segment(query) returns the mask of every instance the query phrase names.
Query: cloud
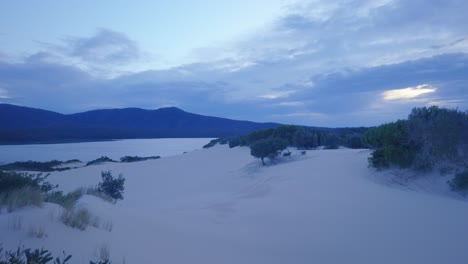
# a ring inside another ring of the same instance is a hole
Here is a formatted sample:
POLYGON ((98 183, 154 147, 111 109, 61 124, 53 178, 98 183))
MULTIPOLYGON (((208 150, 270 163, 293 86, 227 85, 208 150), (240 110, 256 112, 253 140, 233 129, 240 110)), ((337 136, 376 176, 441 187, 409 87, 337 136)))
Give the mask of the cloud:
POLYGON ((9 95, 7 90, 5 89, 0 88, 0 99, 10 99, 11 97, 9 95))
POLYGON ((285 91, 281 91, 264 94, 258 96, 259 98, 268 99, 273 99, 286 98, 290 96, 290 95, 295 93, 297 91, 293 90, 283 90, 285 91))
POLYGON ((305 104, 304 102, 294 101, 288 101, 284 102, 281 102, 275 105, 279 106, 292 107, 304 106, 305 104))
POLYGON ((427 84, 422 84, 415 87, 409 87, 401 89, 397 89, 385 91, 382 94, 384 100, 393 100, 410 99, 418 97, 422 95, 430 93, 433 93, 438 89, 427 84))
POLYGON ((107 29, 100 29, 96 34, 90 37, 83 37, 79 38, 75 37, 71 37, 66 40, 68 44, 69 54, 70 56, 79 58, 86 62, 105 64, 123 64, 135 61, 140 58, 140 51, 136 43, 125 35, 125 34, 107 29))

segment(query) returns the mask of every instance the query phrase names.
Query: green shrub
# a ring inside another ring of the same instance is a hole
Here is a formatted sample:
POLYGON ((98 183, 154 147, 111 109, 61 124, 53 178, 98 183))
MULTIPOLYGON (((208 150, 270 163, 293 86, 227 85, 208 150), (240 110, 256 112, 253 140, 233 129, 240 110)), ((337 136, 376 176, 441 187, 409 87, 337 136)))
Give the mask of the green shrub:
POLYGON ((119 199, 123 199, 123 195, 125 178, 120 174, 118 178, 114 178, 111 173, 111 171, 105 171, 101 173, 102 180, 103 181, 98 184, 98 191, 103 193, 117 200, 119 199))
POLYGON ((468 113, 464 113, 454 109, 449 109, 433 107, 414 108, 409 116, 407 120, 401 120, 369 129, 362 137, 363 143, 375 149, 369 160, 371 166, 378 168, 382 168, 394 165, 404 168, 410 167, 417 170, 426 171, 431 170, 435 165, 445 163, 462 165, 468 158, 468 135, 466 132, 468 129, 468 113))
POLYGON ((33 174, 10 172, 0 171, 0 207, 6 207, 9 212, 28 205, 40 206, 44 200, 44 195, 58 186, 53 186, 44 180, 48 177, 48 175, 42 176, 42 174, 33 174))
POLYGON ((457 174, 456 175, 452 180, 448 182, 450 186, 453 191, 464 192, 468 191, 468 170, 461 173, 457 174))

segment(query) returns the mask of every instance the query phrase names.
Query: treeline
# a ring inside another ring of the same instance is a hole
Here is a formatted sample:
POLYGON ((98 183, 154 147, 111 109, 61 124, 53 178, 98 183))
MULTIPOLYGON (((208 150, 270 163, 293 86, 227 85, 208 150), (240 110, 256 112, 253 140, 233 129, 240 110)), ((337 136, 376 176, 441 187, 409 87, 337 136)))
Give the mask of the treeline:
POLYGON ((362 139, 364 144, 368 145, 374 149, 369 160, 370 165, 376 168, 387 168, 391 166, 396 166, 402 168, 411 168, 422 171, 428 171, 441 166, 459 166, 464 167, 468 166, 468 112, 463 112, 456 109, 452 109, 440 108, 436 106, 429 107, 414 108, 406 120, 400 120, 369 129, 364 135, 362 139))
POLYGON ((265 140, 280 139, 285 141, 287 146, 296 147, 299 149, 313 149, 322 146, 328 149, 335 149, 341 146, 352 148, 364 148, 365 146, 361 139, 362 136, 368 129, 363 127, 357 128, 313 128, 291 125, 284 125, 273 128, 258 130, 242 136, 224 138, 220 138, 213 140, 204 147, 207 148, 211 147, 217 144, 229 144, 230 149, 237 146, 250 146, 258 141, 265 140))

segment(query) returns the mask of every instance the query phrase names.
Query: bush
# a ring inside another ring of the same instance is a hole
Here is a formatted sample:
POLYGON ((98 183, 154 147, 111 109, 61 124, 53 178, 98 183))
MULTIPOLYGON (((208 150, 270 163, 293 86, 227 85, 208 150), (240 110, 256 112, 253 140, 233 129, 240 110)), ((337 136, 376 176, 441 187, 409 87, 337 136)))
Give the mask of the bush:
POLYGON ((456 175, 452 180, 448 182, 450 186, 453 191, 464 192, 468 191, 468 170, 461 173, 457 174, 456 175))
POLYGON ((118 199, 123 199, 123 195, 125 178, 120 174, 118 178, 114 178, 111 173, 111 171, 104 171, 106 172, 101 172, 102 181, 98 185, 98 191, 110 196, 112 198, 117 200, 118 199))

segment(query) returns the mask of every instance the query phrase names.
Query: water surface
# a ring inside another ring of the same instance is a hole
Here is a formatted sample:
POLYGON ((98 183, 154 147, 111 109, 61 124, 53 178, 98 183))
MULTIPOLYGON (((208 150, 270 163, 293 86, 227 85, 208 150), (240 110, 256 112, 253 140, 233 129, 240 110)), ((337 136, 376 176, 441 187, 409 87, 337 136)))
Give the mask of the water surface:
POLYGON ((113 159, 117 160, 124 156, 157 156, 166 157, 181 154, 192 151, 196 149, 200 149, 212 139, 205 138, 179 138, 175 139, 133 139, 112 141, 57 144, 10 145, 0 145, 0 164, 18 161, 25 161, 29 160, 38 161, 63 160, 78 159, 84 161, 89 161, 102 156, 107 156, 113 159))

